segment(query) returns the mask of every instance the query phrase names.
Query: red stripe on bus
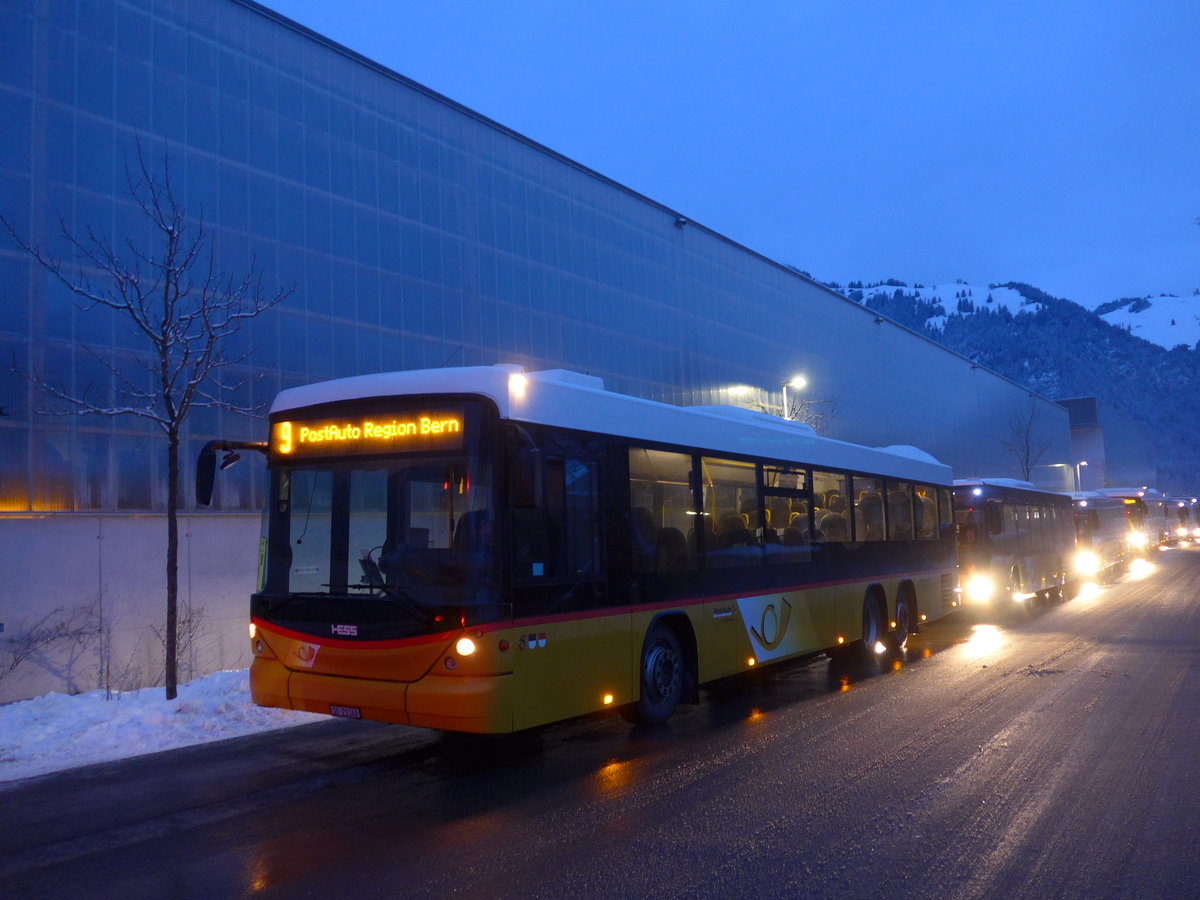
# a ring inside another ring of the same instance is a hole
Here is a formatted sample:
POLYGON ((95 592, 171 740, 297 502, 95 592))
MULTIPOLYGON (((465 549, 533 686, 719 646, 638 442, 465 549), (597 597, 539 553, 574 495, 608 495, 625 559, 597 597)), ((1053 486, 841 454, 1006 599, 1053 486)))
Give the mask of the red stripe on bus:
MULTIPOLYGON (((908 572, 888 574, 866 579, 856 578, 805 584, 779 588, 755 593, 741 592, 643 604, 608 607, 592 610, 543 616, 535 616, 468 626, 465 631, 484 634, 515 628, 521 629, 540 624, 552 624, 632 614, 639 611, 656 611, 666 609, 684 609, 714 603, 734 601, 742 597, 807 591, 854 584, 865 584, 880 580, 904 578, 913 575, 938 575, 951 574, 955 569, 948 569, 936 572, 908 572)), ((393 649, 447 641, 465 629, 458 628, 434 634, 405 638, 371 641, 358 641, 311 635, 285 628, 252 616, 251 621, 257 626, 280 635, 312 644, 349 649, 393 649)))

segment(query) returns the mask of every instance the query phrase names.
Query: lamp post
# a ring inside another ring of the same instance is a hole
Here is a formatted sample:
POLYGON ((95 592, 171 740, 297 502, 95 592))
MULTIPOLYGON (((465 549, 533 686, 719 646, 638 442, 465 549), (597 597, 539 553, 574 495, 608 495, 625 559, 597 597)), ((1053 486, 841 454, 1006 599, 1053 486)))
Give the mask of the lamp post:
POLYGON ((1076 492, 1082 492, 1082 478, 1081 471, 1082 467, 1086 467, 1088 464, 1086 460, 1081 460, 1075 465, 1076 485, 1076 492))
POLYGON ((802 390, 807 384, 807 379, 803 374, 798 374, 782 384, 783 409, 783 418, 790 419, 787 392, 789 387, 796 391, 802 390))

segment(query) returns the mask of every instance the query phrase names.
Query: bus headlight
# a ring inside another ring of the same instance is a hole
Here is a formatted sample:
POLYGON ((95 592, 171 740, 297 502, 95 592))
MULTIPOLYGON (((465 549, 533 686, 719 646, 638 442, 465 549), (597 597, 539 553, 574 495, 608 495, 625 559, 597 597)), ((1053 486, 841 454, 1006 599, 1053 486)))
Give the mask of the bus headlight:
POLYGON ((1130 532, 1128 539, 1128 543, 1130 547, 1137 549, 1145 549, 1149 542, 1146 534, 1142 532, 1130 532))
POLYGON ((464 636, 458 640, 455 646, 455 650, 458 655, 464 657, 472 655, 476 649, 476 643, 469 637, 464 636))
POLYGON ((1097 575, 1101 568, 1101 564, 1099 556, 1095 553, 1091 551, 1080 551, 1075 558, 1075 568, 1078 573, 1085 576, 1097 575))
POLYGON ((1200 540, 1200 526, 1192 530, 1192 537, 1200 540))
POLYGON ((982 574, 974 574, 966 581, 965 592, 968 600, 974 603, 985 603, 990 602, 995 592, 995 584, 991 578, 982 574))

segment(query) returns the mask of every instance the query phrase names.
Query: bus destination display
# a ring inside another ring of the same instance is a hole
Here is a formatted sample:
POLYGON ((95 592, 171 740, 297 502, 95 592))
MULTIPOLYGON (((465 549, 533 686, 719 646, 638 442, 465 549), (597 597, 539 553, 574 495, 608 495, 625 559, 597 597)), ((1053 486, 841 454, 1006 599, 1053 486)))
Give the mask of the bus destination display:
POLYGON ((454 451, 463 447, 464 417, 461 411, 447 411, 443 410, 400 415, 378 414, 303 421, 283 420, 272 424, 270 445, 271 455, 280 458, 296 458, 367 455, 421 451, 454 451))

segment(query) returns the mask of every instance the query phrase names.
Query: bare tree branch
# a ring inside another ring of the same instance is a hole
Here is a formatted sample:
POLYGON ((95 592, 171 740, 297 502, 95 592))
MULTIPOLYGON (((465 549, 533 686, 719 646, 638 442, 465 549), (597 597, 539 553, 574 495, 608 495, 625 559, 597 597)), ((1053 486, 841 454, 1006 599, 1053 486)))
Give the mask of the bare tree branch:
MULTIPOLYGON (((151 225, 152 241, 145 248, 131 237, 114 243, 87 227, 81 236, 72 232, 60 216, 59 227, 75 259, 67 264, 20 235, 10 220, 0 217, 12 240, 75 296, 77 308, 85 315, 101 308, 116 314, 141 339, 142 347, 136 353, 103 355, 85 345, 85 349, 111 376, 116 402, 94 398, 90 383, 81 393, 36 374, 33 379, 45 395, 62 406, 38 411, 44 414, 67 416, 136 417, 154 422, 167 439, 168 481, 167 617, 165 630, 167 698, 176 696, 178 620, 178 540, 179 446, 182 427, 193 407, 217 408, 245 414, 255 411, 223 398, 232 389, 221 376, 224 370, 246 363, 251 351, 231 356, 226 345, 245 323, 287 299, 291 288, 265 294, 260 274, 253 269, 238 276, 218 271, 217 252, 205 229, 203 215, 191 219, 175 197, 168 158, 159 171, 152 171, 138 139, 136 167, 125 166, 128 194, 151 225)), ((254 379, 248 377, 234 382, 233 391, 254 379)))

